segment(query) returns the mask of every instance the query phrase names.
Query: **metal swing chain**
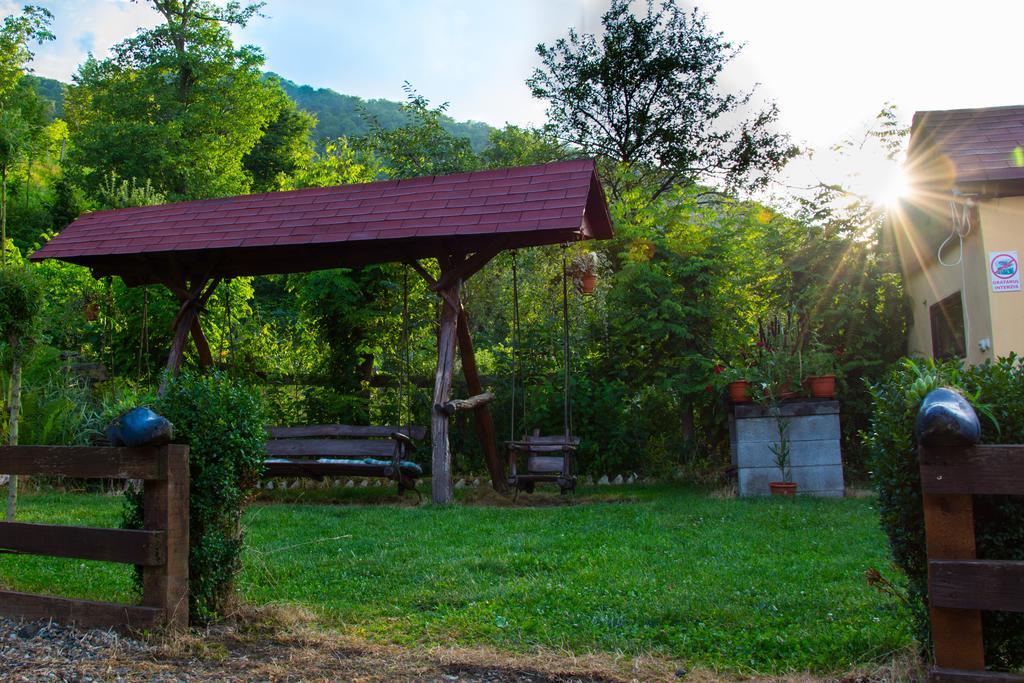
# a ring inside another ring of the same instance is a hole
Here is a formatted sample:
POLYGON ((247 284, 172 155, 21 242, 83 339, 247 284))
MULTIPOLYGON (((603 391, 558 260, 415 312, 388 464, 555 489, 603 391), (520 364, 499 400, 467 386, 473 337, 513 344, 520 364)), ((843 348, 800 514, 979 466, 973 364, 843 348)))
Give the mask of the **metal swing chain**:
POLYGON ((571 436, 572 422, 570 380, 569 316, 568 311, 567 253, 568 245, 563 245, 562 274, 562 281, 563 299, 562 303, 563 325, 563 357, 564 371, 563 394, 563 423, 567 444, 571 436))
POLYGON ((143 292, 143 303, 140 327, 140 342, 137 363, 137 372, 140 378, 143 377, 143 363, 145 363, 145 369, 148 375, 149 365, 149 344, 148 321, 148 308, 149 304, 148 287, 144 287, 143 292))
MULTIPOLYGON (((512 250, 513 300, 512 358, 511 414, 510 427, 510 442, 515 440, 517 378, 521 370, 521 354, 519 348, 519 303, 517 257, 517 250, 512 250)), ((524 387, 524 407, 523 411, 525 420, 525 384, 524 387)))
POLYGON ((411 354, 409 329, 410 325, 409 310, 409 267, 406 263, 403 273, 403 303, 402 326, 402 372, 400 378, 399 389, 398 426, 402 427, 402 419, 404 410, 406 419, 405 423, 407 436, 411 432, 412 410, 408 403, 411 399, 407 387, 411 372, 411 354))

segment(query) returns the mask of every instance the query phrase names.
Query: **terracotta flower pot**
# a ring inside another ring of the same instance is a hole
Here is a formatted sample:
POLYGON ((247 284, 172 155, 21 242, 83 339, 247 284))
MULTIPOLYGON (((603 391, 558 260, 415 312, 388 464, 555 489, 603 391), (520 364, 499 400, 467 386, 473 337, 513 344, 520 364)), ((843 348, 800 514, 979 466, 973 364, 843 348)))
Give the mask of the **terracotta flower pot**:
POLYGON ((592 273, 585 273, 580 276, 581 292, 584 294, 593 294, 596 288, 597 280, 597 275, 592 273))
POLYGON ((730 400, 734 403, 745 403, 751 401, 749 394, 750 383, 746 380, 738 380, 732 382, 727 385, 730 400))
POLYGON ((770 482, 769 485, 771 495, 776 496, 784 496, 795 497, 797 490, 797 483, 777 482, 770 482))
POLYGON ((821 376, 810 376, 805 381, 805 385, 813 398, 833 398, 835 394, 836 379, 835 375, 825 375, 821 376))

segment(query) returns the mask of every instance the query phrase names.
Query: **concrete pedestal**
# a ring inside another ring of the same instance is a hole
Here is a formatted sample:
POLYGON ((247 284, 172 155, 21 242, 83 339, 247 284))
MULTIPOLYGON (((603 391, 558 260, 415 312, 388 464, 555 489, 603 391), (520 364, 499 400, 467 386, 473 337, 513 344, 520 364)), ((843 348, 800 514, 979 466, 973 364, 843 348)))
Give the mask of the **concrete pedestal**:
MULTIPOLYGON (((798 494, 841 497, 844 493, 844 486, 840 440, 839 403, 833 400, 808 399, 783 402, 780 407, 780 415, 789 418, 789 438, 793 481, 798 484, 798 494)), ((736 404, 730 417, 730 432, 732 463, 737 472, 739 492, 740 496, 769 495, 769 482, 781 481, 781 475, 774 461, 775 457, 770 447, 779 442, 778 421, 769 414, 769 409, 750 404, 736 404)))

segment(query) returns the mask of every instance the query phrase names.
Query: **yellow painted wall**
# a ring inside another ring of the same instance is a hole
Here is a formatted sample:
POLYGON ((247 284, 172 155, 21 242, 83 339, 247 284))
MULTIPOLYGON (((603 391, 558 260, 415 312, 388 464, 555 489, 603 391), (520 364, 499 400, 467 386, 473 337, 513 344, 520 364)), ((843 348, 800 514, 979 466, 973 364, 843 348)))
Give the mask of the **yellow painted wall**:
POLYGON ((986 268, 984 284, 989 297, 992 325, 993 356, 1007 356, 1011 351, 1024 356, 1024 291, 1012 292, 992 292, 987 271, 987 252, 1017 250, 1019 258, 1024 258, 1024 197, 1010 197, 982 202, 980 206, 980 220, 982 227, 982 238, 986 255, 986 268))
POLYGON ((961 263, 959 241, 955 236, 942 249, 942 262, 956 265, 942 266, 937 255, 941 243, 950 234, 952 223, 947 201, 932 201, 928 207, 895 223, 894 230, 902 263, 906 290, 912 304, 912 317, 908 338, 908 355, 932 356, 930 306, 959 291, 964 291, 966 361, 972 364, 980 363, 993 356, 993 349, 983 353, 978 346, 981 339, 993 339, 992 320, 989 308, 989 291, 984 221, 980 230, 977 219, 972 220, 972 227, 963 244, 964 254, 961 263))

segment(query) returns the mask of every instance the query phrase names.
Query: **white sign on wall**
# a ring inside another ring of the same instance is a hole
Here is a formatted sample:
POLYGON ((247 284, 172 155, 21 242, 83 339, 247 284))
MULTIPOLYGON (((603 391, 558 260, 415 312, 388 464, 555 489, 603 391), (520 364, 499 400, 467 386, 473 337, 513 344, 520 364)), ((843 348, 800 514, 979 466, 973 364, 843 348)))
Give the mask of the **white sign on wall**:
POLYGON ((995 251, 989 253, 989 269, 992 291, 998 292, 1021 291, 1020 265, 1017 251, 995 251))

